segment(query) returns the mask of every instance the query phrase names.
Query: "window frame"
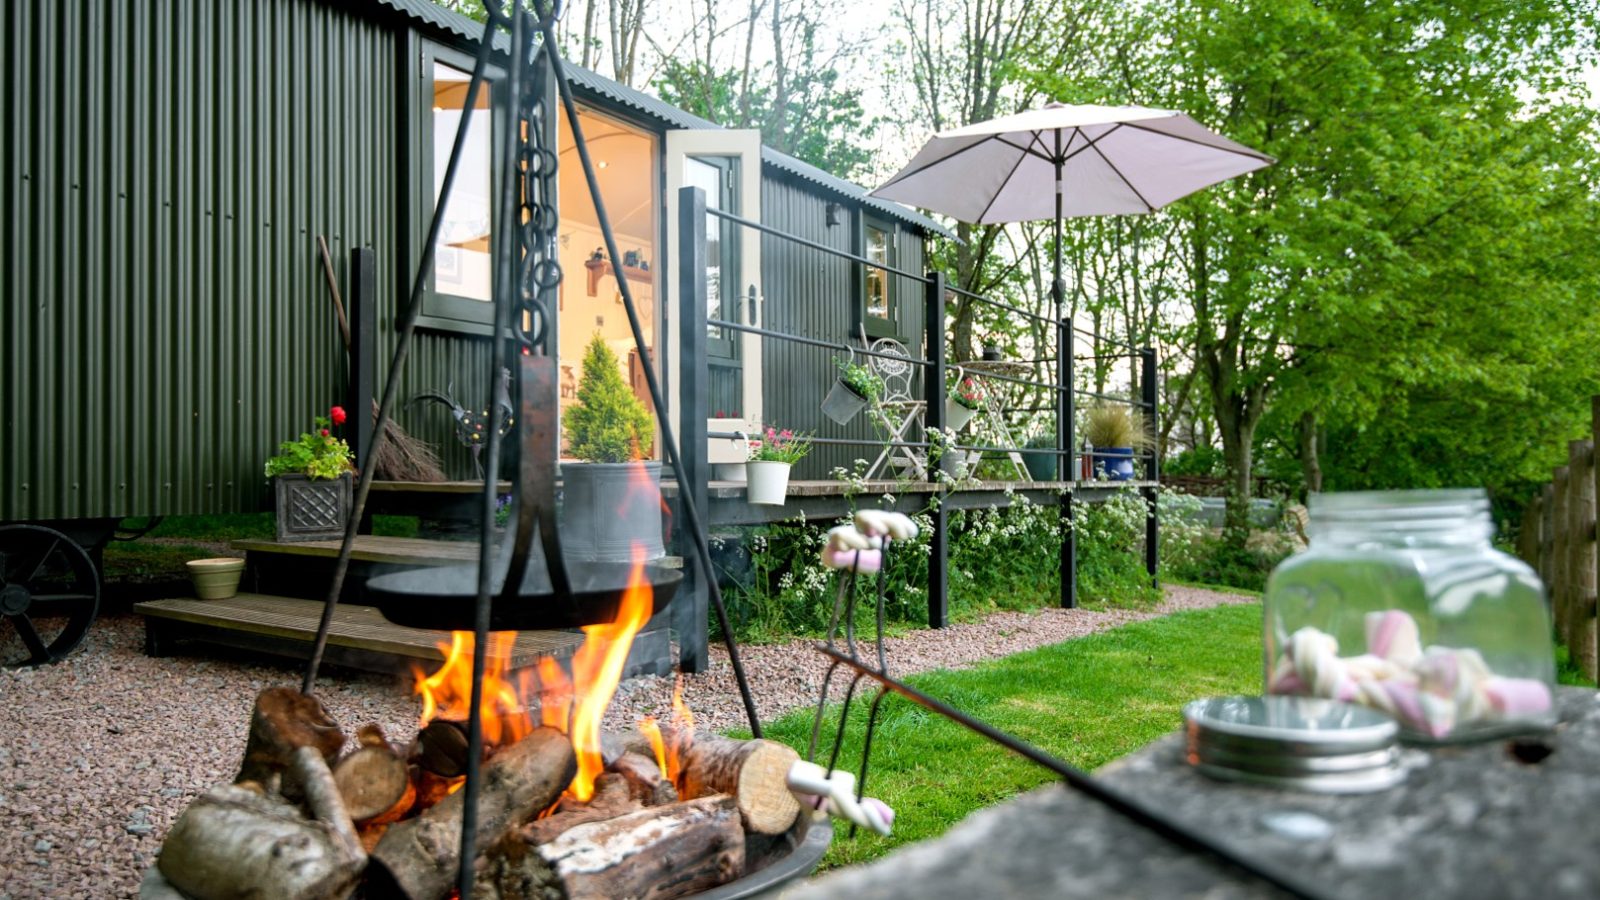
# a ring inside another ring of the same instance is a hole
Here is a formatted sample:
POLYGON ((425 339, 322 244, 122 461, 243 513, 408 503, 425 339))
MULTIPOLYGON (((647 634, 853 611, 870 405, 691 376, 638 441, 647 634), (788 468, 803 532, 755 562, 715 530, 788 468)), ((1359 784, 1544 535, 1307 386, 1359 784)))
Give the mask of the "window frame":
MULTIPOLYGON (((425 249, 424 244, 435 208, 433 180, 435 162, 433 97, 435 64, 445 65, 470 74, 476 62, 474 55, 425 38, 414 37, 414 51, 407 54, 412 63, 406 125, 410 161, 408 180, 411 190, 406 209, 410 218, 407 246, 411 249, 401 282, 409 287, 425 249)), ((417 322, 419 327, 487 337, 493 334, 494 303, 444 292, 435 289, 434 273, 430 273, 417 322)), ((475 110, 474 116, 488 113, 490 122, 490 215, 492 224, 498 224, 504 98, 506 70, 491 63, 484 70, 490 92, 488 109, 475 110)), ((497 236, 491 228, 490 245, 491 267, 491 298, 496 267, 493 253, 497 236)), ((403 305, 410 297, 406 295, 399 300, 403 305)))
POLYGON ((903 341, 902 318, 896 290, 896 277, 890 269, 897 267, 899 228, 898 224, 886 218, 862 211, 858 219, 856 253, 864 259, 868 254, 868 230, 878 230, 886 235, 884 270, 885 299, 889 315, 885 318, 869 315, 867 309, 867 269, 876 267, 863 263, 855 280, 856 300, 855 307, 857 332, 864 331, 868 339, 887 338, 903 341))

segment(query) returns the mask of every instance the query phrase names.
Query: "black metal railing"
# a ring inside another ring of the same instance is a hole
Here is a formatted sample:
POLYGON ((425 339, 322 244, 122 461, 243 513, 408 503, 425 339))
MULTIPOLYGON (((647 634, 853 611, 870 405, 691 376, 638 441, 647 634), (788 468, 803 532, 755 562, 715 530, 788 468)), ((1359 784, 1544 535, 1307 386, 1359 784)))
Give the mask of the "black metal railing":
MULTIPOLYGON (((1102 470, 1095 461, 1127 457, 1102 448, 1080 451, 1074 422, 1077 400, 1125 403, 1139 410, 1153 431, 1158 411, 1155 350, 1075 328, 1068 316, 1048 315, 951 285, 939 270, 917 273, 794 234, 732 212, 707 207, 702 189, 684 186, 679 193, 679 239, 680 367, 680 415, 687 461, 681 476, 686 485, 699 485, 697 497, 708 479, 707 440, 741 438, 741 433, 706 429, 706 329, 710 328, 868 358, 892 359, 921 373, 922 428, 944 433, 948 378, 953 370, 981 377, 986 389, 1001 386, 1049 403, 996 403, 996 431, 1011 440, 972 441, 923 439, 921 434, 904 437, 812 437, 813 444, 829 447, 859 447, 892 454, 901 450, 920 455, 931 479, 937 479, 942 455, 957 451, 1004 455, 1028 481, 1059 491, 1061 515, 1065 526, 1061 562, 1061 603, 1076 606, 1076 542, 1072 531, 1073 489, 1102 470), (924 307, 923 356, 910 346, 906 356, 874 351, 863 334, 859 348, 852 338, 832 340, 774 329, 764 319, 759 323, 709 316, 706 276, 706 241, 712 219, 839 261, 861 272, 869 268, 922 286, 924 307), (1047 327, 1047 339, 1029 365, 1054 369, 1054 377, 995 371, 978 372, 949 359, 947 299, 953 296, 1047 327), (1125 395, 1076 387, 1074 342, 1078 334, 1094 339, 1097 354, 1103 345, 1127 351, 1084 359, 1126 359, 1130 389, 1125 395), (1038 431, 1042 412, 1054 412, 1054 440, 1043 446, 1031 438, 1016 447, 1015 428, 1038 431), (1054 457, 1053 478, 1035 479, 1021 463, 1021 453, 1054 457)), ((929 623, 936 628, 948 624, 944 504, 935 504, 929 576, 929 623)), ((1148 502, 1145 563, 1153 579, 1156 573, 1158 527, 1153 486, 1140 486, 1148 502)), ((1155 483, 1159 467, 1153 447, 1137 460, 1147 483, 1155 483)))

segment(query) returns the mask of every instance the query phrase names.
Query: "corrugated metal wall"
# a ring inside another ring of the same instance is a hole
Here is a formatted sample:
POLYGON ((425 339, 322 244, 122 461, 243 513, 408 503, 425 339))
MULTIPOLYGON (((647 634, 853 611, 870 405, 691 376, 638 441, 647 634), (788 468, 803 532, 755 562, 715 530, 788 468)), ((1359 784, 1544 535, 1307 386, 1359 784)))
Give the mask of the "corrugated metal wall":
MULTIPOLYGON (((767 234, 761 238, 766 327, 781 332, 835 342, 847 342, 854 318, 860 265, 767 234)), ((815 433, 818 437, 880 440, 865 413, 843 427, 821 414, 820 403, 835 379, 834 352, 767 337, 763 343, 764 413, 767 424, 815 433)), ((782 176, 775 177, 769 170, 762 183, 762 216, 765 223, 790 234, 845 251, 858 253, 849 216, 840 225, 826 225, 826 205, 838 199, 782 176)), ((903 338, 913 356, 921 357, 924 325, 924 289, 921 281, 893 276, 893 300, 899 304, 903 338)), ((835 466, 850 468, 856 458, 874 459, 881 448, 817 445, 796 470, 795 478, 811 479, 826 478, 835 466)), ((915 273, 924 269, 924 239, 901 226, 897 228, 895 267, 915 273)), ((857 211, 847 201, 844 205, 853 216, 857 211)))
MULTIPOLYGON (((1 191, 4 377, 0 390, 0 520, 219 512, 260 508, 267 498, 261 467, 279 441, 309 427, 311 417, 340 399, 344 359, 315 253, 315 236, 327 234, 342 279, 350 247, 373 247, 379 261, 379 384, 393 343, 400 188, 399 31, 312 0, 182 0, 165 3, 16 0, 4 4, 0 88, 6 130, 1 191)), ((463 395, 482 396, 485 341, 421 333, 408 370, 406 394, 454 381, 463 395)), ((463 454, 445 432, 441 413, 411 411, 400 420, 450 453, 456 473, 465 473, 463 454)))

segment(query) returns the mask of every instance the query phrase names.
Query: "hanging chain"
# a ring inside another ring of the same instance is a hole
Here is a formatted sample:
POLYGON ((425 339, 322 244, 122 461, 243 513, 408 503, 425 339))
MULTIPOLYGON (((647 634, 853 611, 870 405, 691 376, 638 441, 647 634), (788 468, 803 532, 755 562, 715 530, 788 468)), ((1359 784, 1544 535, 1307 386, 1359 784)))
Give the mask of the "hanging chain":
MULTIPOLYGON (((549 71, 541 53, 530 53, 522 82, 522 92, 516 103, 516 120, 522 134, 518 145, 518 170, 521 175, 520 203, 518 212, 520 255, 516 314, 514 328, 523 351, 553 354, 556 349, 548 346, 549 318, 562 276, 556 241, 559 220, 556 205, 557 156, 549 146, 549 134, 555 123, 546 100, 550 88, 549 71)), ((530 21, 529 40, 539 31, 530 21)), ((534 3, 536 9, 545 4, 534 3)))

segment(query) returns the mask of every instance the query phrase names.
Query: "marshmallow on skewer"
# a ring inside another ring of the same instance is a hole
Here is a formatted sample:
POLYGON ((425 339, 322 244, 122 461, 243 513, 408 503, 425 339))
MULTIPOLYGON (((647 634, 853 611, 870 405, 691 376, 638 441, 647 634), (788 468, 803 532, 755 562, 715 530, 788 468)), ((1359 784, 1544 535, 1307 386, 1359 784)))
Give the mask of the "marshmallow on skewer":
POLYGON ((851 569, 864 574, 876 573, 882 566, 882 537, 860 533, 852 524, 841 524, 829 530, 827 540, 822 551, 821 560, 824 566, 834 569, 851 569))
POLYGON ((910 540, 917 536, 918 528, 910 518, 900 513, 880 510, 865 509, 857 512, 854 518, 855 527, 862 533, 871 536, 887 536, 896 541, 910 540))
POLYGON ((840 769, 829 773, 819 765, 804 761, 798 761, 791 765, 786 784, 802 803, 836 818, 842 818, 886 836, 890 834, 894 817, 893 810, 877 798, 865 797, 858 801, 855 795, 855 776, 840 769))

